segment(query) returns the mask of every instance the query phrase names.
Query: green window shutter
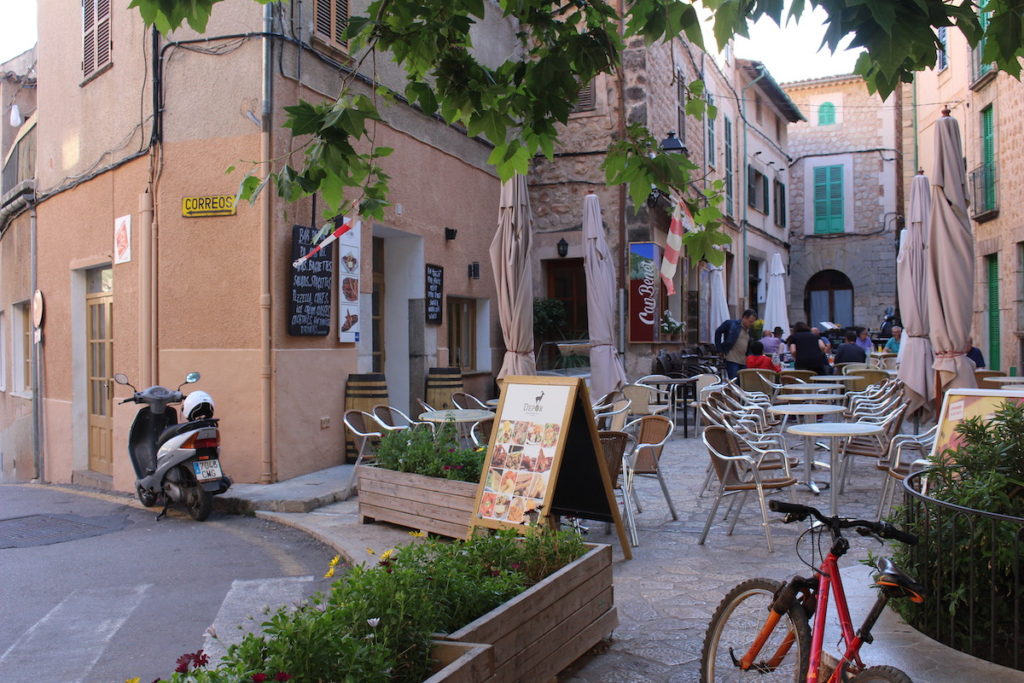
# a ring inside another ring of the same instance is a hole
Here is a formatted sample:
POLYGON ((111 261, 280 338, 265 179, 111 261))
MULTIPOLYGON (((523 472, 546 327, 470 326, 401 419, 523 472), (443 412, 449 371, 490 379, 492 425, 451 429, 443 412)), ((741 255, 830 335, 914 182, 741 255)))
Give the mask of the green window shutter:
POLYGON ((999 310, 999 278, 998 255, 992 255, 987 258, 988 300, 988 332, 989 336, 988 367, 994 370, 1000 370, 1001 342, 1001 330, 999 310))
POLYGON ((843 166, 838 164, 833 166, 815 167, 814 172, 814 233, 821 234, 842 233, 844 229, 843 166))
POLYGON ((833 125, 835 122, 835 107, 833 103, 829 102, 825 102, 819 105, 818 114, 818 126, 833 125))
POLYGON ((730 118, 724 117, 724 130, 725 142, 724 146, 725 154, 725 172, 726 206, 725 214, 731 216, 733 212, 734 193, 733 192, 733 157, 732 130, 732 122, 730 118))
POLYGON ((769 182, 768 176, 761 176, 762 184, 762 212, 766 214, 766 215, 770 213, 770 205, 769 182))
POLYGON ((753 167, 748 164, 747 167, 747 205, 752 208, 757 208, 756 195, 756 190, 757 190, 754 171, 753 167))
POLYGON ((978 198, 983 202, 982 209, 987 210, 996 208, 995 185, 994 181, 995 171, 994 125, 993 107, 989 106, 981 111, 981 139, 983 170, 983 196, 978 198))

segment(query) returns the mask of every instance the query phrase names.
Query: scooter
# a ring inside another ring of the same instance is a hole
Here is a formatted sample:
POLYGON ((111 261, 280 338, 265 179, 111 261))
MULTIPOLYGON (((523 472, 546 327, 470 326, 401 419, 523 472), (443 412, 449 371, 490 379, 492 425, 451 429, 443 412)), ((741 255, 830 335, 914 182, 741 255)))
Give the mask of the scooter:
POLYGON ((213 399, 204 391, 193 391, 185 398, 180 389, 201 379, 199 372, 190 372, 175 391, 156 384, 139 392, 130 384, 126 375, 117 372, 113 381, 131 388, 134 394, 118 404, 131 402, 145 404, 136 414, 129 436, 128 451, 137 477, 136 491, 140 501, 145 507, 153 507, 163 498, 164 506, 157 519, 165 517, 170 503, 184 503, 190 516, 197 521, 205 521, 212 510, 212 496, 224 493, 232 484, 231 478, 223 474, 219 459, 220 438, 217 419, 213 418, 213 399), (173 403, 181 403, 185 422, 179 423, 173 403))

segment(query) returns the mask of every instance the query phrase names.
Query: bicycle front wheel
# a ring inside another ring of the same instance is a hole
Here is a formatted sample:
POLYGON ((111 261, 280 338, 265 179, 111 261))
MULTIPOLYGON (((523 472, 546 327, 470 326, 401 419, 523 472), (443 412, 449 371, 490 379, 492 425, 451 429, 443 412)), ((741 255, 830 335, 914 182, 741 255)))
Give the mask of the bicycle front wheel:
POLYGON ((799 683, 805 680, 809 657, 811 636, 805 611, 801 605, 796 604, 779 620, 756 656, 751 667, 745 670, 738 664, 748 651, 767 620, 775 594, 785 583, 770 579, 758 578, 744 581, 732 589, 720 603, 710 623, 705 636, 701 662, 701 679, 703 683, 714 683, 734 681, 791 681, 799 683))

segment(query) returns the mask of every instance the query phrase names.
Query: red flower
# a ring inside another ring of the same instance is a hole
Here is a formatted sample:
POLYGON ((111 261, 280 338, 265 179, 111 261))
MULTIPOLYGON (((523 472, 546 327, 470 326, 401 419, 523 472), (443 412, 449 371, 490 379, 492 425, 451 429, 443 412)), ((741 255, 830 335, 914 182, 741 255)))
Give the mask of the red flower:
POLYGON ((263 673, 257 673, 251 675, 251 679, 256 683, 264 683, 267 679, 267 675, 263 673))
POLYGON ((175 671, 179 673, 187 673, 188 669, 193 657, 192 653, 185 653, 178 658, 176 662, 177 666, 176 665, 175 671))
POLYGON ((284 672, 278 672, 275 677, 275 681, 283 682, 290 680, 292 676, 284 672))
POLYGON ((209 659, 207 655, 200 649, 195 652, 192 657, 193 663, 194 668, 204 667, 209 663, 209 659))

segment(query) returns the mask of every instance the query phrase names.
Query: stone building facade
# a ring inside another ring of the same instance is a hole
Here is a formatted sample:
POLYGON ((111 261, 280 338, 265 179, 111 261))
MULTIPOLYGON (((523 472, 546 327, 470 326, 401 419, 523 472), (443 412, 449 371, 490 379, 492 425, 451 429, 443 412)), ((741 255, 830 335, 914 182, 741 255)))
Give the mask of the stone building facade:
POLYGON ((885 101, 869 93, 862 78, 853 75, 821 78, 785 84, 783 88, 806 115, 809 121, 792 126, 789 132, 791 163, 791 268, 790 321, 808 320, 812 326, 823 321, 879 329, 886 309, 897 305, 895 267, 898 232, 902 224, 902 118, 899 91, 885 101))

